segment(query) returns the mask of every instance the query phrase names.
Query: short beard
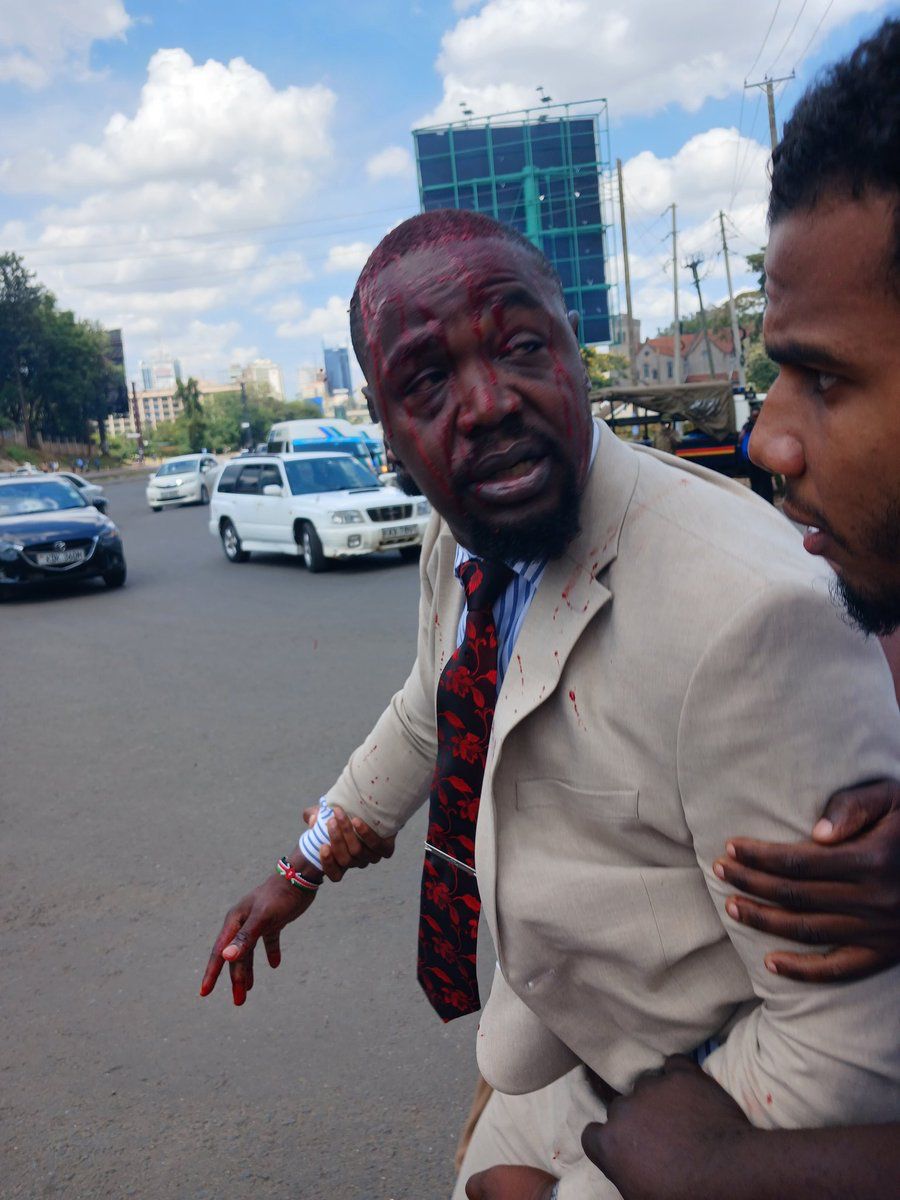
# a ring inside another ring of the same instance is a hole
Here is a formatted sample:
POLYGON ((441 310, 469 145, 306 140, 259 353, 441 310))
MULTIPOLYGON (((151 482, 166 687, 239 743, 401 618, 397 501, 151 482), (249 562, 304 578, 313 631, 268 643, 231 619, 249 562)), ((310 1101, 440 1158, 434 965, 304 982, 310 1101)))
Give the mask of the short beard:
POLYGON ((555 511, 528 521, 521 526, 497 527, 480 518, 471 518, 466 548, 479 557, 507 562, 528 561, 559 558, 580 531, 579 523, 581 498, 574 469, 567 469, 562 479, 560 500, 555 511))
POLYGON ((833 593, 836 600, 842 604, 851 623, 867 635, 886 636, 891 634, 900 627, 900 595, 866 593, 852 587, 839 576, 833 585, 833 593))

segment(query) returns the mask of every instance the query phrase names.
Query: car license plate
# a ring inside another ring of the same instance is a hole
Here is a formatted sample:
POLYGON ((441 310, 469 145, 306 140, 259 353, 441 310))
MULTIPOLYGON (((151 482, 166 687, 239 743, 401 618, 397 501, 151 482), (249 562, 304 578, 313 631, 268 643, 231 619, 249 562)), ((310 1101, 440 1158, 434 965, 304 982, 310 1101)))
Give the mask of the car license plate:
POLYGON ((36 553, 35 560, 39 566, 46 566, 67 565, 83 561, 86 557, 86 551, 82 548, 62 551, 53 551, 36 553))
POLYGON ((412 537, 417 533, 417 525, 408 525, 410 526, 390 527, 383 529, 381 534, 382 540, 397 539, 397 540, 412 537))

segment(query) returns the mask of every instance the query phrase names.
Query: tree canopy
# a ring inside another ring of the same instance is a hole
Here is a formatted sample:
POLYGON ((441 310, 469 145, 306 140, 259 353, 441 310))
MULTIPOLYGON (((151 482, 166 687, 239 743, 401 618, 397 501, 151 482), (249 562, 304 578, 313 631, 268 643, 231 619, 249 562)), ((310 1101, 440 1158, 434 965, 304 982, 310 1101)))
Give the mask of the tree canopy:
POLYGON ((37 281, 18 255, 7 253, 0 255, 0 420, 22 425, 29 446, 36 446, 39 433, 84 438, 87 420, 103 421, 108 414, 111 395, 115 395, 118 381, 116 369, 107 356, 107 334, 94 323, 77 319, 71 311, 58 309, 55 297, 37 281))

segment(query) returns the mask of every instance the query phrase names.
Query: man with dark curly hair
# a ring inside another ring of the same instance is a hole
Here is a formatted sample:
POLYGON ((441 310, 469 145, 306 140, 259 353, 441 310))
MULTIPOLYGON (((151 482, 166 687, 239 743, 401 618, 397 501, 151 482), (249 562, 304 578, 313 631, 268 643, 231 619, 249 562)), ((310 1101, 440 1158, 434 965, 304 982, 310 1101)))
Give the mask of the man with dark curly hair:
MULTIPOLYGON (((900 194, 900 20, 890 20, 802 97, 773 156, 764 330, 767 352, 781 367, 753 433, 749 452, 761 466, 786 478, 785 512, 806 527, 804 543, 808 553, 826 558, 836 572, 836 590, 854 624, 882 639, 900 696, 900 194)), ((896 1194, 900 1172, 900 1124, 769 1132, 754 1128, 728 1095, 686 1058, 676 1058, 609 1107, 608 1122, 585 1130, 584 1149, 628 1200, 705 1200, 724 1195, 731 1200, 827 1200, 828 1196, 875 1200, 896 1194)), ((880 856, 893 883, 893 902, 879 916, 885 947, 896 960, 900 933, 896 883, 900 869, 900 787, 883 797, 877 827, 847 842, 843 882, 829 891, 819 875, 819 908, 852 904, 859 883, 851 863, 866 838, 882 837, 880 856)), ((779 871, 767 876, 731 863, 729 881, 770 901, 778 897, 779 871)), ((811 875, 821 870, 826 855, 806 859, 811 875)), ((827 918, 805 918, 812 936, 827 918)), ((883 1016, 896 1027, 897 998, 883 1016)), ((826 867, 832 876, 841 870, 835 858, 826 867)), ((859 908, 858 925, 872 914, 859 908)))

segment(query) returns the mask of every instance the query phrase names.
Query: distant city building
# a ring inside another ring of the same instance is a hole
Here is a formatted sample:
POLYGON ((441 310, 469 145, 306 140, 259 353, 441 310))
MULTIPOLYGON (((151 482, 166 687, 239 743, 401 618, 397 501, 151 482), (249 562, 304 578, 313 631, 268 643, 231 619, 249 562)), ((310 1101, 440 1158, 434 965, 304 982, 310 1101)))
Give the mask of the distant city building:
POLYGON ((105 357, 111 370, 108 386, 108 414, 127 414, 129 403, 122 334, 122 329, 104 330, 107 343, 105 357))
POLYGON ((139 365, 143 388, 147 390, 174 388, 183 380, 182 367, 178 359, 161 356, 150 361, 140 360, 139 365))
POLYGON ((274 399, 283 401, 285 397, 284 379, 281 367, 270 359, 257 359, 245 366, 238 363, 232 364, 229 372, 231 380, 256 389, 263 394, 268 394, 274 399))
MULTIPOLYGON (((636 362, 638 383, 659 384, 674 382, 674 338, 671 334, 647 339, 639 348, 636 362)), ((709 365, 703 332, 681 334, 682 371, 683 381, 687 383, 710 381, 709 365)), ((737 364, 731 331, 718 331, 710 334, 710 346, 714 369, 713 379, 722 380, 730 379, 737 381, 737 364)))
POLYGON ((297 399, 308 403, 315 404, 320 410, 324 408, 324 404, 326 393, 326 383, 324 369, 311 366, 299 367, 297 381, 297 399))
MULTIPOLYGON (((134 416, 135 402, 141 419, 142 431, 146 433, 163 422, 174 421, 183 411, 183 402, 177 395, 173 387, 138 390, 126 415, 110 415, 107 421, 107 434, 128 437, 137 437, 137 428, 134 416)), ((198 386, 201 399, 214 393, 240 392, 240 383, 219 383, 200 380, 198 386)))
POLYGON ((543 250, 561 277, 568 308, 580 312, 579 336, 586 345, 612 341, 610 320, 615 312, 615 283, 609 272, 615 257, 611 223, 605 213, 610 161, 606 101, 600 100, 577 104, 543 105, 538 109, 465 120, 447 125, 418 129, 413 131, 422 211, 454 207, 483 212, 516 229, 543 250))
POLYGON ((353 388, 350 369, 349 355, 346 346, 336 348, 324 348, 324 368, 328 389, 333 394, 342 391, 348 393, 352 393, 353 388))

